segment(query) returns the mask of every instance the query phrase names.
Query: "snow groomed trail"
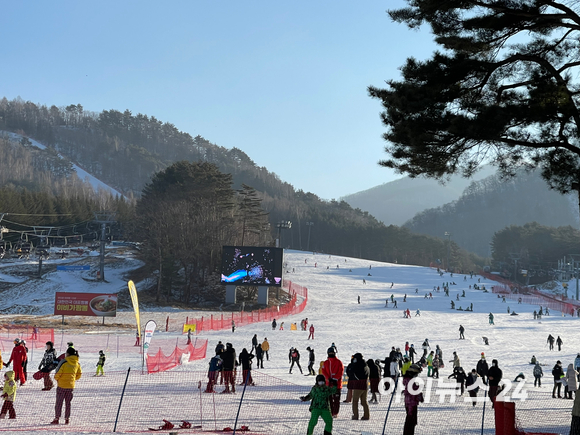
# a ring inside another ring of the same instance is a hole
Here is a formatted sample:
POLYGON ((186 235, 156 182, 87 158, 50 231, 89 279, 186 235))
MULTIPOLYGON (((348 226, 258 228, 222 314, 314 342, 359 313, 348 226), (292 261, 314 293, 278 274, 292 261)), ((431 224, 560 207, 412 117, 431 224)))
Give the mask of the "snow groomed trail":
MULTIPOLYGON (((105 369, 106 377, 92 377, 97 358, 93 347, 83 352, 82 338, 74 338, 85 374, 77 383, 70 426, 49 427, 54 405, 54 390, 43 393, 41 381, 31 381, 18 390, 16 404, 17 420, 0 420, 0 430, 54 433, 111 433, 128 367, 132 367, 117 429, 121 432, 147 432, 147 428, 159 426, 164 418, 178 424, 182 419, 201 426, 204 432, 220 432, 227 427, 233 427, 243 387, 237 387, 236 394, 219 394, 225 387, 217 385, 217 394, 204 394, 208 361, 218 340, 232 343, 238 353, 244 348, 251 350, 251 339, 255 333, 261 343, 266 336, 270 344, 269 361, 264 361, 264 368, 252 370, 255 386, 247 387, 238 424, 248 426, 251 433, 274 435, 304 435, 309 417, 308 406, 297 398, 307 393, 314 382, 312 377, 303 376, 296 368, 289 374, 288 351, 293 346, 300 350, 302 370, 307 373, 308 357, 306 346, 313 346, 316 354, 315 369, 326 357, 326 349, 334 342, 338 349, 338 356, 346 366, 354 353, 359 352, 366 358, 385 359, 392 346, 403 348, 407 340, 419 349, 425 338, 442 348, 446 367, 440 370, 441 378, 448 384, 453 350, 457 352, 466 371, 474 368, 483 351, 488 360, 497 359, 506 379, 512 381, 521 371, 526 377, 527 400, 516 402, 516 414, 523 429, 536 432, 568 433, 571 416, 572 400, 551 399, 552 379, 551 370, 557 359, 566 368, 580 350, 580 338, 576 332, 579 318, 561 317, 557 311, 539 321, 533 319, 532 312, 539 307, 502 301, 497 295, 468 288, 479 279, 446 274, 442 278, 433 269, 293 251, 285 253, 287 279, 308 288, 309 302, 300 316, 284 318, 285 329, 273 331, 269 323, 257 323, 229 331, 208 331, 198 335, 200 339, 209 339, 208 358, 165 373, 141 375, 139 355, 111 355, 105 369), (533 354, 545 365, 542 388, 533 388, 532 366, 528 363, 533 354), (308 332, 290 330, 290 323, 299 323, 304 317, 315 327, 315 340, 307 340, 308 332), (564 340, 563 351, 549 351, 545 341, 549 333, 564 340), (450 310, 450 299, 464 308, 473 303, 474 312, 450 310), (432 289, 450 282, 450 298, 432 289), (398 308, 385 307, 385 300, 393 295, 398 308), (458 340, 460 323, 465 327, 465 340, 458 340), (489 312, 495 314, 495 325, 488 325, 489 312), (411 311, 411 319, 403 318, 403 308, 411 311), (520 315, 507 315, 507 305, 520 315), (482 336, 489 337, 489 346, 484 345, 482 336), (465 290, 465 297, 455 298, 465 290), (433 299, 424 298, 431 291, 433 299)), ((481 434, 483 402, 473 406, 458 396, 452 403, 449 395, 442 394, 438 383, 434 381, 430 401, 420 405, 416 434, 481 434)), ((370 405, 370 421, 351 421, 351 403, 342 403, 338 418, 334 422, 333 434, 381 434, 390 397, 383 395, 378 405, 370 405)), ((402 433, 404 414, 403 401, 395 399, 389 414, 386 433, 402 433)), ((153 338, 152 348, 160 341, 185 343, 185 336, 161 332, 153 338)), ((484 421, 484 434, 495 434, 493 414, 488 401, 484 421)), ((30 367, 37 368, 41 353, 36 351, 30 367)), ((481 280, 480 284, 490 289, 494 282, 481 280)), ((322 420, 314 434, 322 434, 322 420)), ((419 377, 427 382, 426 370, 419 377)), ((196 433, 193 428, 179 433, 196 433)), ((241 370, 236 380, 241 383, 241 370)), ((141 317, 147 319, 146 310, 141 317)))

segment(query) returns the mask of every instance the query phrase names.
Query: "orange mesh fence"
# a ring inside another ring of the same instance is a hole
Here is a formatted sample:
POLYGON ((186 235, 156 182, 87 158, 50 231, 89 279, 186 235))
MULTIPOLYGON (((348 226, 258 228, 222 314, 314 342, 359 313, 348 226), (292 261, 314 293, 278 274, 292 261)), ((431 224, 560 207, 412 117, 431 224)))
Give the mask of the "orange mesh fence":
MULTIPOLYGON (((216 316, 213 315, 201 317, 200 319, 187 319, 188 324, 196 324, 196 333, 204 331, 213 331, 229 329, 234 325, 237 327, 259 322, 270 322, 273 320, 300 313, 305 309, 308 299, 308 292, 307 288, 285 280, 282 286, 287 289, 291 298, 289 302, 283 305, 255 311, 247 312, 240 312, 216 316)), ((184 326, 183 333, 187 329, 184 326)))
MULTIPOLYGON (((104 377, 94 377, 85 372, 76 384, 71 405, 70 424, 65 426, 62 417, 57 427, 49 424, 55 416, 56 388, 42 392, 43 381, 31 381, 17 391, 14 406, 17 419, 1 421, 0 431, 57 431, 61 433, 102 432, 139 433, 146 433, 164 424, 163 419, 171 422, 176 430, 185 420, 190 426, 182 433, 224 433, 224 429, 237 429, 237 433, 272 435, 303 435, 306 431, 310 417, 308 402, 301 402, 298 397, 308 395, 311 386, 300 386, 269 376, 258 370, 252 370, 251 375, 255 385, 244 388, 241 370, 235 374, 236 393, 223 394, 225 387, 217 376, 214 393, 207 393, 208 377, 206 372, 173 371, 144 375, 139 372, 106 372, 104 377)), ((495 433, 496 420, 488 399, 484 413, 483 403, 472 404, 464 399, 467 393, 451 401, 447 395, 442 402, 435 390, 418 407, 418 424, 414 434, 469 435, 495 433)), ((548 390, 530 392, 527 401, 516 401, 517 431, 499 433, 567 433, 570 426, 572 401, 552 399, 548 390)), ((377 404, 370 404, 370 419, 365 421, 352 421, 352 403, 341 403, 337 418, 333 419, 333 434, 357 433, 381 434, 386 421, 386 433, 402 433, 406 415, 404 401, 400 394, 395 394, 391 404, 391 394, 382 394, 377 404)), ((322 434, 324 425, 321 419, 313 433, 322 434)), ((343 387, 341 401, 347 396, 343 387)), ((359 404, 361 418, 363 411, 359 404)))
POLYGON ((0 326, 0 337, 7 340, 9 339, 13 341, 16 337, 25 340, 27 343, 27 347, 44 348, 47 341, 52 341, 53 343, 55 338, 54 333, 54 329, 50 328, 40 328, 29 326, 17 326, 8 324, 0 326))
POLYGON ((559 300, 554 297, 541 293, 534 289, 525 288, 520 290, 518 293, 513 293, 509 286, 504 285, 504 286, 492 286, 492 292, 514 301, 521 303, 539 306, 564 313, 573 316, 579 314, 580 306, 574 302, 559 300))
POLYGON ((205 358, 208 344, 208 340, 198 340, 196 339, 194 343, 189 343, 181 350, 177 345, 173 352, 168 356, 164 355, 160 347, 158 351, 155 355, 148 355, 146 360, 148 373, 160 372, 172 369, 186 362, 190 362, 205 358))

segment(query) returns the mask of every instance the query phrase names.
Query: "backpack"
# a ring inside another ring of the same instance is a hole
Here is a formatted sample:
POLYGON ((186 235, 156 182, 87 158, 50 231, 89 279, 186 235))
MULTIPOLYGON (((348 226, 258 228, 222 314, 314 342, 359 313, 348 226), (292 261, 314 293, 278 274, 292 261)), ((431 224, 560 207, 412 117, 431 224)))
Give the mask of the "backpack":
POLYGON ((533 372, 534 376, 538 377, 543 375, 542 368, 538 365, 534 367, 533 372))

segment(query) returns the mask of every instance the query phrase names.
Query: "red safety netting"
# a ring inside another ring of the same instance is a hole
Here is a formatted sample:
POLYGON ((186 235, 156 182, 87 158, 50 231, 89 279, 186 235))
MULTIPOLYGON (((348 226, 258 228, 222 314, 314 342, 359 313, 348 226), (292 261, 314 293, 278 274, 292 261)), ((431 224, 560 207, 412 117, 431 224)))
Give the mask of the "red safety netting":
POLYGON ((550 295, 543 293, 535 288, 522 286, 513 283, 497 275, 482 273, 485 278, 491 279, 501 283, 502 285, 492 286, 492 292, 503 296, 511 300, 526 304, 536 305, 549 308, 551 310, 555 310, 572 316, 580 314, 580 305, 576 301, 550 295))
POLYGON ((205 316, 200 319, 188 319, 188 324, 195 324, 197 333, 202 331, 230 329, 234 325, 237 327, 254 323, 263 322, 269 322, 276 319, 300 313, 305 309, 308 298, 308 289, 289 281, 284 281, 283 286, 288 292, 291 297, 290 301, 286 304, 250 312, 239 312, 227 314, 205 316))
POLYGON ((168 356, 164 355, 160 347, 156 355, 147 355, 147 367, 148 373, 153 373, 166 371, 181 365, 183 362, 199 360, 205 358, 208 344, 208 340, 196 340, 193 344, 191 342, 182 349, 176 346, 173 352, 168 356))
POLYGON ((54 344, 55 337, 53 328, 38 328, 30 326, 17 326, 16 325, 0 325, 0 335, 2 338, 11 339, 19 338, 25 340, 27 343, 27 347, 44 348, 46 342, 51 340, 54 344))

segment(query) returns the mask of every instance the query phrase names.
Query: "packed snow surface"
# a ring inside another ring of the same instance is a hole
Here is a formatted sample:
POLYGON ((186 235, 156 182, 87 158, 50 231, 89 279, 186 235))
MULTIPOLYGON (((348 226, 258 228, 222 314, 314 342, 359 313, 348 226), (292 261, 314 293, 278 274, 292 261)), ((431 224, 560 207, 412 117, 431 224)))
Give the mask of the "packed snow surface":
MULTIPOLYGON (((184 416, 197 423, 203 410, 205 430, 232 428, 241 392, 234 395, 203 395, 197 388, 197 379, 205 385, 208 362, 218 341, 231 342, 239 354, 243 348, 250 350, 252 337, 256 333, 260 343, 267 337, 270 344, 270 361, 264 361, 264 369, 253 369, 257 386, 248 387, 238 426, 248 424, 253 433, 272 434, 305 434, 309 416, 308 405, 300 403, 297 396, 306 394, 314 382, 312 377, 302 376, 296 367, 289 373, 288 353, 291 346, 300 349, 302 370, 307 373, 308 357, 307 346, 312 346, 316 353, 315 369, 325 357, 328 347, 334 342, 345 367, 354 353, 361 352, 365 358, 384 359, 393 345, 404 350, 405 342, 413 343, 419 352, 422 342, 428 338, 432 348, 442 347, 445 365, 440 374, 444 381, 452 371, 450 362, 456 350, 465 371, 472 370, 484 351, 488 362, 497 359, 506 379, 512 381, 521 372, 526 376, 527 401, 516 403, 517 415, 524 429, 537 432, 568 433, 573 400, 551 399, 552 381, 551 370, 557 360, 561 360, 565 370, 580 350, 580 336, 577 332, 579 319, 552 312, 540 321, 533 319, 532 312, 540 307, 503 301, 490 291, 494 283, 475 276, 439 274, 434 269, 294 251, 285 252, 285 278, 310 289, 306 310, 298 316, 277 320, 285 323, 284 331, 272 329, 269 323, 259 323, 232 330, 201 332, 196 339, 209 339, 208 355, 205 360, 185 364, 177 370, 161 374, 137 377, 129 382, 131 394, 127 403, 143 412, 123 411, 121 431, 140 431, 160 424, 162 418, 178 420, 184 416), (533 354, 543 363, 544 375, 542 388, 534 388, 530 359, 533 354), (315 329, 315 340, 307 340, 308 332, 290 330, 290 323, 298 323, 306 317, 315 329), (550 351, 546 342, 548 334, 561 337, 564 343, 561 351, 550 351), (473 313, 450 309, 450 300, 465 309, 473 302, 473 313), (458 340, 460 324, 465 327, 465 340, 458 340), (451 295, 445 296, 442 287, 448 281, 451 295), (476 283, 489 289, 489 293, 472 288, 476 283), (495 326, 487 322, 490 311, 495 315, 495 326), (403 318, 403 309, 411 310, 411 319, 403 318), (508 306, 519 314, 513 317, 507 313, 508 306), (390 301, 391 294, 397 302, 397 309, 390 301), (484 345, 483 336, 489 338, 489 345, 484 345), (204 409, 198 409, 200 395, 204 409), (215 424, 212 401, 216 404, 215 424), (424 298, 430 292, 434 299, 424 298)), ((124 376, 110 372, 142 367, 138 350, 128 351, 134 336, 110 330, 108 336, 73 337, 88 375, 77 382, 73 414, 81 414, 83 405, 90 407, 90 398, 97 394, 103 409, 91 422, 74 420, 78 432, 110 432, 113 414, 106 403, 117 403, 124 376), (105 372, 112 375, 101 379, 89 377, 97 359, 95 340, 101 340, 103 348, 106 337, 109 351, 105 372), (125 344, 118 355, 114 351, 118 337, 125 344)), ((474 408, 461 397, 454 403, 438 403, 438 397, 433 392, 430 403, 420 404, 416 434, 432 434, 481 433, 482 403, 474 408)), ((370 405, 371 420, 364 422, 351 420, 351 404, 341 403, 341 411, 334 423, 333 434, 381 434, 390 396, 382 396, 379 405, 370 405)), ((51 391, 40 396, 41 381, 31 381, 18 391, 18 406, 22 413, 48 423, 52 417, 54 395, 51 391)), ((392 403, 386 433, 402 433, 404 409, 401 403, 392 403)), ((185 336, 161 331, 154 336, 151 347, 185 345, 185 336)), ((488 402, 483 433, 493 434, 493 410, 488 402)), ((0 428, 23 428, 21 420, 12 421, 2 420, 0 428)), ((56 331, 58 347, 67 341, 67 332, 56 331)), ((76 280, 74 291, 88 290, 91 284, 76 280)), ((37 349, 32 358, 32 368, 38 364, 41 354, 37 349)), ((148 320, 148 310, 141 310, 142 323, 148 320)), ((322 434, 321 420, 314 434, 322 434)), ((57 285, 63 288, 71 284, 65 280, 57 285)), ((34 297, 32 291, 25 301, 30 304, 34 297)), ((419 376, 427 381, 426 370, 419 376)))

